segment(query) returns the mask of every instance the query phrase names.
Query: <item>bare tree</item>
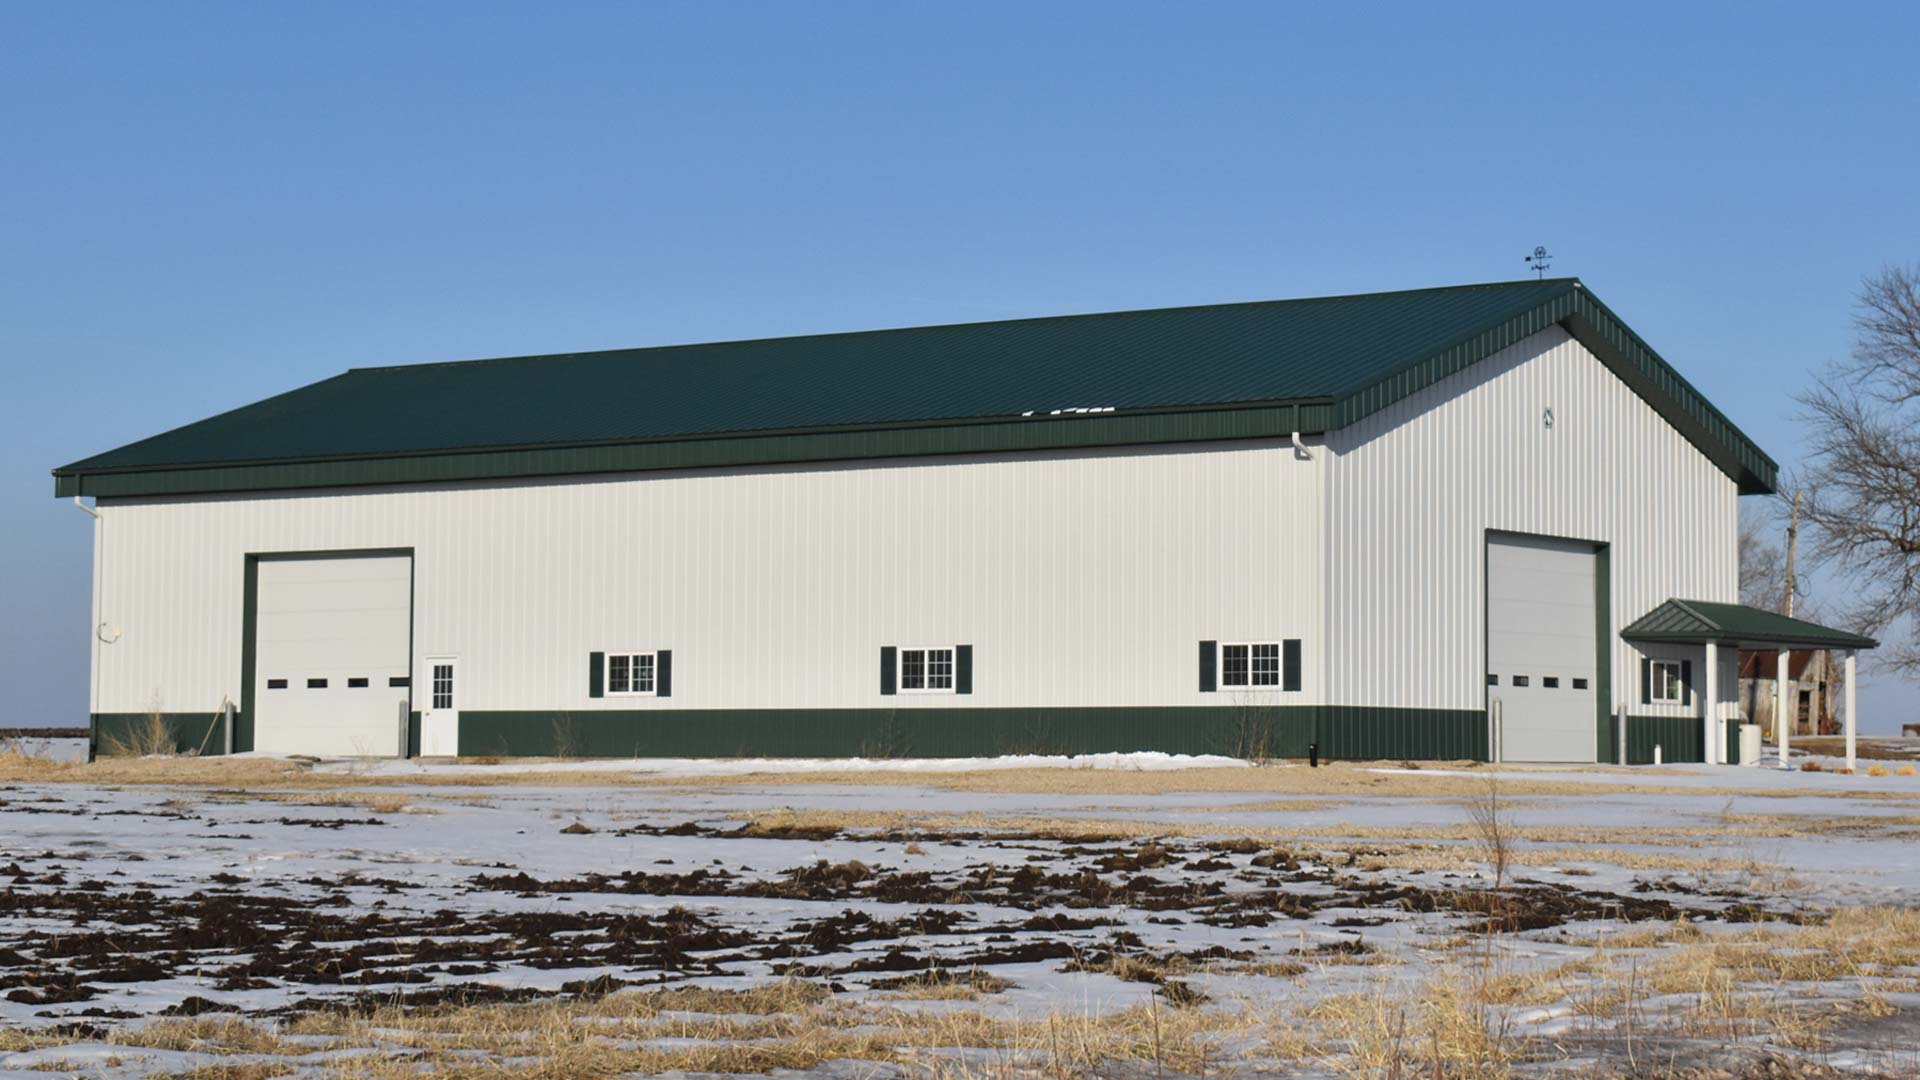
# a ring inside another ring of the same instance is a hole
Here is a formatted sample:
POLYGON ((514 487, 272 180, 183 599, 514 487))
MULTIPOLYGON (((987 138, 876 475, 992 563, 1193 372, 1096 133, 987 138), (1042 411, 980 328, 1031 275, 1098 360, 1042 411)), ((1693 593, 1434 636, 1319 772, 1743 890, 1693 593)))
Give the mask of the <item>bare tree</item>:
POLYGON ((1812 450, 1801 485, 1808 491, 1802 517, 1811 534, 1810 554, 1845 580, 1851 601, 1839 618, 1872 633, 1903 627, 1876 658, 1882 665, 1909 675, 1920 675, 1920 268, 1889 267, 1865 280, 1858 298, 1852 359, 1829 367, 1813 389, 1800 396, 1812 436, 1812 450))
POLYGON ((1785 561, 1781 548, 1768 540, 1764 531, 1771 522, 1753 519, 1743 508, 1738 537, 1738 582, 1740 603, 1769 611, 1781 610, 1784 597, 1785 561))

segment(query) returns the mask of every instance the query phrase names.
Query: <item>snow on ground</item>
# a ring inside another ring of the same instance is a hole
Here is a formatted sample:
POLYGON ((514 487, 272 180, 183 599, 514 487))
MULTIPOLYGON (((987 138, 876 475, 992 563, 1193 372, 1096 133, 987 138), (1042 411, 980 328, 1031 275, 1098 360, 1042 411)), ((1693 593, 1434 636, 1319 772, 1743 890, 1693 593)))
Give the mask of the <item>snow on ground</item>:
MULTIPOLYGON (((720 777, 767 773, 794 774, 885 771, 900 772, 948 773, 1043 768, 1141 771, 1251 767, 1247 761, 1223 756, 1135 752, 1074 755, 1010 755, 988 758, 754 758, 732 759, 669 758, 614 758, 564 761, 542 760, 488 762, 424 759, 344 759, 319 763, 316 772, 385 777, 470 775, 537 772, 566 773, 626 773, 673 777, 720 777)), ((244 754, 236 757, 271 756, 244 754)))
MULTIPOLYGON (((33 1031, 64 1023, 95 1040, 163 1016, 235 1013, 283 1020, 321 1005, 430 1004, 679 985, 740 987, 790 975, 830 985, 852 1000, 891 1000, 901 982, 931 972, 986 972, 1009 985, 966 1006, 1005 1016, 1108 1012, 1189 994, 1302 1008, 1342 994, 1417 993, 1485 923, 1485 801, 1390 790, 1397 775, 1579 783, 1566 794, 1515 795, 1494 803, 1512 848, 1510 911, 1518 924, 1497 935, 1504 969, 1520 973, 1590 956, 1593 942, 1685 923, 1711 936, 1741 933, 1767 917, 1809 918, 1839 906, 1920 904, 1920 780, 1730 768, 1371 770, 1385 790, 1275 797, 1245 790, 1112 793, 950 790, 937 778, 963 770, 1247 768, 1243 761, 1146 755, 970 761, 667 761, 504 764, 330 762, 335 787, 245 791, 43 782, 0 787, 0 1026, 33 1031), (609 767, 688 780, 687 786, 462 785, 459 776, 515 770, 601 771, 609 767), (928 784, 806 783, 805 772, 926 771, 928 784), (727 776, 796 773, 796 783, 728 786, 727 776)), ((1515 1024, 1560 1039, 1578 1019, 1566 1007, 1516 1009, 1515 1024)), ((0 1057, 1 1070, 106 1052, 93 1043, 0 1057)), ((1825 984, 1794 993, 1859 994, 1825 984)), ((1874 1067, 1877 1050, 1843 1047, 1874 1067)))
POLYGON ((88 740, 81 738, 46 738, 28 735, 15 737, 0 745, 0 749, 13 749, 22 754, 58 762, 85 761, 88 750, 88 740))

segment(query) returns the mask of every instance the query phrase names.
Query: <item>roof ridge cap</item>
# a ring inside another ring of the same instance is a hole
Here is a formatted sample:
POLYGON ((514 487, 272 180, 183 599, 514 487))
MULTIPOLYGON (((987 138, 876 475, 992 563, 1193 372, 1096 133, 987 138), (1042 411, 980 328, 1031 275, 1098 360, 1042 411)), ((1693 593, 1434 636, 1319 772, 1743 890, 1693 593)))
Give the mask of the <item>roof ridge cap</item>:
POLYGON ((1584 288, 1578 277, 1559 277, 1532 280, 1516 279, 1365 292, 1287 297, 1024 316, 1009 318, 924 324, 698 341, 669 342, 661 344, 448 360, 354 366, 346 369, 345 374, 384 372, 425 368, 585 357, 675 349, 687 349, 901 333, 1000 326, 1029 323, 1119 317, 1217 309, 1346 301, 1430 293, 1551 284, 1584 288))
POLYGON ((1724 627, 1695 608, 1687 601, 1671 597, 1670 602, 1682 610, 1696 618, 1712 629, 1724 631, 1724 627))

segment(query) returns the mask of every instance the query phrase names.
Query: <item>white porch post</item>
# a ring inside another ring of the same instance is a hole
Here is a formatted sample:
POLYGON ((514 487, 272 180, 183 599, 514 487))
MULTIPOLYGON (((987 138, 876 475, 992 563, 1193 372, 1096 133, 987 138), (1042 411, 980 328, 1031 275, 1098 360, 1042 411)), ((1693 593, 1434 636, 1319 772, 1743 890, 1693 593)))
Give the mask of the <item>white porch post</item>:
POLYGON ((1790 653, 1788 649, 1779 649, 1777 656, 1777 667, 1776 671, 1774 717, 1782 769, 1791 768, 1788 762, 1792 724, 1787 711, 1787 687, 1790 653))
POLYGON ((1856 765, 1856 749, 1855 680, 1856 664, 1855 651, 1849 650, 1846 657, 1844 668, 1845 687, 1844 692, 1845 715, 1844 722, 1845 747, 1848 771, 1854 770, 1856 765))
POLYGON ((1705 722, 1703 726, 1708 745, 1703 756, 1704 761, 1709 764, 1723 764, 1725 741, 1720 710, 1718 704, 1717 670, 1718 666, 1717 643, 1710 640, 1705 643, 1705 691, 1703 698, 1705 722))

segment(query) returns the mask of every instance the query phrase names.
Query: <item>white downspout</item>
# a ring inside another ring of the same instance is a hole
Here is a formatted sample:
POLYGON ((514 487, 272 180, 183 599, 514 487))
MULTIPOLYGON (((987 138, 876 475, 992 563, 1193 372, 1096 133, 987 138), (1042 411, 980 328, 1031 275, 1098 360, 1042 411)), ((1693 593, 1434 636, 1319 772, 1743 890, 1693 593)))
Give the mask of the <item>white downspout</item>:
POLYGON ((95 636, 100 643, 113 644, 121 634, 117 629, 108 634, 106 621, 98 619, 104 610, 104 602, 101 592, 104 579, 102 567, 104 552, 101 546, 103 539, 104 519, 97 509, 84 504, 80 495, 73 496, 73 505, 93 518, 95 522, 95 576, 94 589, 96 609, 94 614, 97 620, 95 636))
POLYGON ((1704 729, 1708 743, 1703 758, 1707 764, 1724 764, 1725 750, 1724 718, 1719 707, 1718 696, 1718 651, 1717 642, 1708 639, 1705 643, 1705 718, 1704 729))
MULTIPOLYGON (((106 622, 101 618, 104 608, 102 590, 104 581, 103 564, 104 557, 103 542, 104 519, 97 509, 89 506, 77 494, 72 500, 75 507, 88 514, 93 520, 93 586, 92 590, 93 616, 96 622, 90 645, 90 690, 88 726, 92 728, 92 715, 99 710, 102 654, 100 647, 103 643, 110 644, 119 636, 116 632, 110 637, 106 632, 106 622)), ((92 761, 92 745, 90 740, 88 760, 92 761)))
POLYGON ((1297 457, 1304 460, 1311 460, 1312 456, 1305 444, 1299 431, 1294 431, 1291 435, 1291 441, 1297 457))
POLYGON ((1856 650, 1848 649, 1844 664, 1845 749, 1848 769, 1851 774, 1857 767, 1857 755, 1856 688, 1856 650))
POLYGON ((1791 769, 1790 755, 1793 720, 1788 714, 1788 683, 1790 650, 1782 648, 1777 651, 1774 712, 1776 733, 1781 769, 1791 769))

